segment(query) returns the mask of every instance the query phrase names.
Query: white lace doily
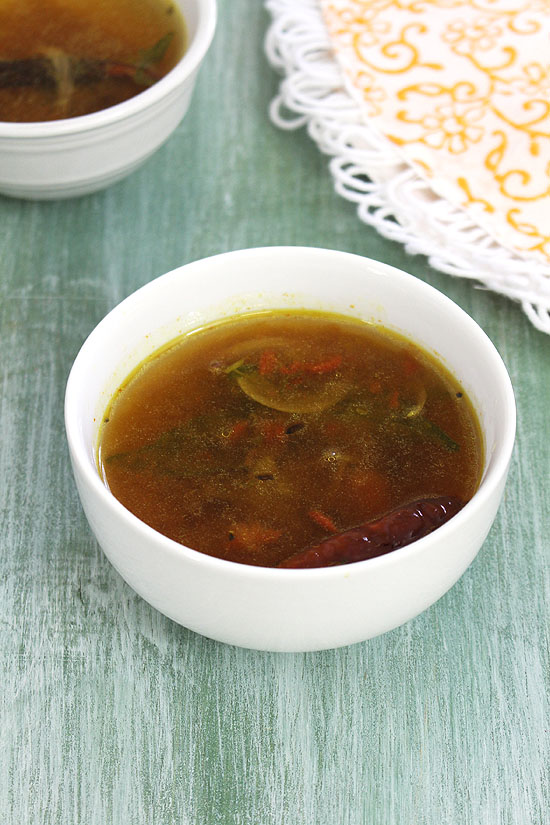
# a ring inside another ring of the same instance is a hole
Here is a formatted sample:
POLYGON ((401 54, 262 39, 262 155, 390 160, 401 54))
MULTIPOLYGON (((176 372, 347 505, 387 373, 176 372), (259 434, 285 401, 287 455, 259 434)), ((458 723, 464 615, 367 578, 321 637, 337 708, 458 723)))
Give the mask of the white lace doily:
POLYGON ((372 128, 354 95, 350 92, 340 66, 333 52, 318 0, 265 0, 265 5, 273 19, 266 36, 265 49, 270 64, 284 75, 277 97, 271 102, 270 115, 274 123, 282 129, 296 129, 304 125, 322 152, 332 157, 329 165, 337 193, 356 204, 359 218, 384 236, 403 243, 408 253, 426 255, 431 266, 451 275, 468 278, 518 302, 536 328, 550 335, 550 267, 504 247, 487 234, 468 213, 435 194, 426 181, 400 156, 390 141, 372 128))

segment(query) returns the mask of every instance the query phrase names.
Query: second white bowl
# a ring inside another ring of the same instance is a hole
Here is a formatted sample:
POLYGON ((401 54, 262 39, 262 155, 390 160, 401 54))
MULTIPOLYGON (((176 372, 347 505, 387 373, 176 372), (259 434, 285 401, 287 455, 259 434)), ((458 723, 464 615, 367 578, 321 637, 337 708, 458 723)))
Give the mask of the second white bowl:
POLYGON ((13 123, 0 121, 0 194, 30 199, 56 199, 83 195, 109 186, 131 173, 162 145, 179 124, 189 107, 198 70, 205 56, 214 34, 216 18, 216 0, 175 0, 180 8, 186 24, 188 47, 178 64, 161 80, 134 97, 117 105, 88 115, 62 120, 34 123, 13 123))

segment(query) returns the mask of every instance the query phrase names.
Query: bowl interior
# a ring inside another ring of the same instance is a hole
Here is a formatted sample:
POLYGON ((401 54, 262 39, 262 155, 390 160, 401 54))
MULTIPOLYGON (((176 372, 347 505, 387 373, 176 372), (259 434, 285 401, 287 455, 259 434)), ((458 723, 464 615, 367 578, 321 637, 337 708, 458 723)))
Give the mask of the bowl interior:
POLYGON ((101 418, 114 392, 134 367, 159 347, 187 331, 244 312, 276 308, 305 308, 343 313, 400 332, 436 356, 463 385, 479 416, 485 444, 484 482, 492 473, 499 474, 509 459, 515 428, 515 411, 511 384, 499 355, 479 326, 455 304, 422 281, 386 265, 358 256, 327 250, 279 247, 228 253, 196 262, 173 271, 146 285, 116 307, 90 335, 76 360, 67 386, 67 432, 97 483, 101 484, 95 463, 95 450, 101 418))

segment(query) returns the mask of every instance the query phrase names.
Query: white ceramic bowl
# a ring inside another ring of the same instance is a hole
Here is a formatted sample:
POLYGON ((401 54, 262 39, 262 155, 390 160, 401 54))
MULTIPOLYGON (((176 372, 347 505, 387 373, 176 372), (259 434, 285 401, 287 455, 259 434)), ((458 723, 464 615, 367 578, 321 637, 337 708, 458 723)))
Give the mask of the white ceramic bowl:
POLYGON ((390 266, 355 255, 317 248, 277 247, 231 252, 191 263, 150 282, 114 308, 88 337, 75 361, 67 385, 65 411, 67 435, 76 482, 89 523, 109 560, 135 591, 164 614, 205 636, 241 646, 276 651, 304 651, 332 648, 364 640, 399 626, 432 604, 454 584, 474 558, 492 525, 502 495, 515 436, 515 403, 508 374, 494 346, 476 323, 449 299, 421 281, 390 266), (248 310, 301 307, 345 313, 398 330, 438 356, 464 386, 479 414, 485 442, 486 458, 483 480, 474 497, 454 518, 429 535, 408 546, 376 559, 325 569, 301 570, 272 569, 243 565, 207 556, 170 540, 138 520, 109 493, 98 474, 95 457, 99 423, 114 391, 137 364, 161 345, 192 328, 248 310))
POLYGON ((109 186, 132 172, 160 147, 180 123, 189 106, 198 70, 211 42, 215 30, 216 14, 216 0, 175 0, 182 12, 187 28, 188 48, 179 63, 162 79, 136 96, 120 104, 88 115, 57 121, 30 123, 13 123, 0 121, 0 194, 30 199, 56 199, 83 195, 109 186))

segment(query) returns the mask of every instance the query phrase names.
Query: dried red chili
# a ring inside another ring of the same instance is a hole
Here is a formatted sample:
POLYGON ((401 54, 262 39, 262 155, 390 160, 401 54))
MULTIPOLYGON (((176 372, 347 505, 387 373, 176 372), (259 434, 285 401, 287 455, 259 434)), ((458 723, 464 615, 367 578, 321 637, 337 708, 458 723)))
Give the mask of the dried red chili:
POLYGON ((318 544, 297 553, 279 563, 278 567, 287 568, 312 568, 334 566, 368 559, 383 555, 408 544, 428 534, 455 515, 463 505, 460 500, 450 497, 438 497, 416 501, 393 511, 379 519, 325 539, 318 544))

